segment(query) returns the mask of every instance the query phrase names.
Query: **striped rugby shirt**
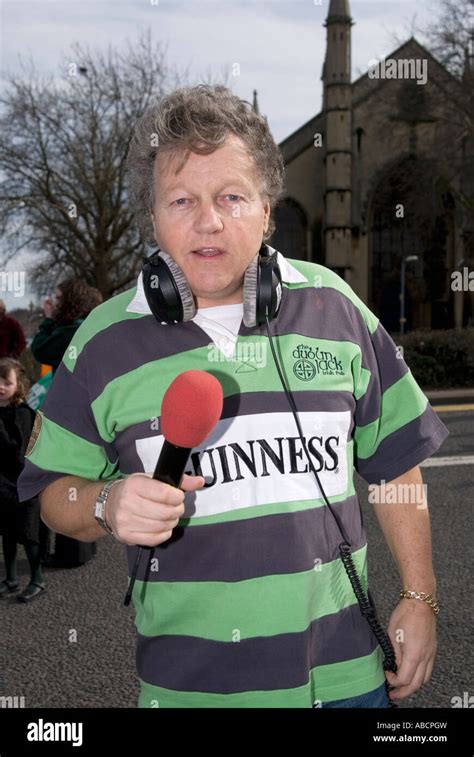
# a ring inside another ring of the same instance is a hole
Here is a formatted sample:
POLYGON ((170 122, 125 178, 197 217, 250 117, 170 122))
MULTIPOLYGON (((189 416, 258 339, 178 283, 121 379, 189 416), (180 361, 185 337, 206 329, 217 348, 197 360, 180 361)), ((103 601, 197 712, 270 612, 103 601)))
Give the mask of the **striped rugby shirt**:
MULTIPOLYGON (((313 707, 315 703, 357 696, 383 684, 382 652, 362 615, 339 557, 340 534, 308 467, 294 421, 276 371, 264 327, 248 328, 241 324, 233 356, 215 344, 197 323, 159 325, 147 306, 140 273, 136 286, 97 307, 76 332, 48 392, 19 482, 20 499, 30 498, 67 473, 95 480, 154 469, 163 441, 159 425, 162 394, 181 371, 199 368, 213 373, 222 383, 225 401, 221 420, 206 441, 190 455, 186 472, 206 476, 206 488, 186 495, 186 510, 171 539, 143 556, 133 596, 137 634, 136 663, 141 685, 139 707, 313 707)), ((354 467, 370 484, 392 480, 436 452, 448 433, 423 394, 393 342, 376 317, 337 274, 318 264, 287 259, 278 253, 284 281, 281 311, 270 327, 284 372, 294 395, 309 452, 329 500, 333 503, 349 536, 362 585, 368 590, 366 537, 353 480, 354 467)), ((137 547, 126 547, 130 574, 137 547)))

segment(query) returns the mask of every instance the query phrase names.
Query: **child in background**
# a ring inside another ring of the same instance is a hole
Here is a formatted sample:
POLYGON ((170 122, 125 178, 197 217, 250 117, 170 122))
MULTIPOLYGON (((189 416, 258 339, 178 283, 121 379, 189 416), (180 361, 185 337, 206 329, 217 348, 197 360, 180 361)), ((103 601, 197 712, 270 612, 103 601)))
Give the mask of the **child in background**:
POLYGON ((29 385, 24 369, 20 362, 12 358, 1 358, 0 363, 0 533, 3 537, 3 550, 6 572, 6 577, 0 584, 0 597, 20 590, 17 578, 17 544, 22 542, 28 559, 31 575, 29 584, 16 598, 22 602, 29 602, 44 593, 46 589, 40 562, 39 530, 40 526, 40 505, 37 497, 20 504, 18 499, 16 483, 20 473, 24 466, 24 457, 35 419, 35 412, 26 404, 25 400, 29 385))

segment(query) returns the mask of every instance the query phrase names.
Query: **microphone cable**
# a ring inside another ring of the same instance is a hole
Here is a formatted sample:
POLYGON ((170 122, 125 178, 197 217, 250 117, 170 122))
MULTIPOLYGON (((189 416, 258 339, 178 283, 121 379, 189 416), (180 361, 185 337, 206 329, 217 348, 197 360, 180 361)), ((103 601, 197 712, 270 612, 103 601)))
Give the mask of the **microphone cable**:
MULTIPOLYGON (((384 670, 396 673, 397 669, 396 657, 392 643, 388 635, 384 630, 378 620, 375 607, 370 598, 363 588, 353 559, 350 541, 341 522, 339 517, 332 507, 326 495, 307 449, 306 443, 293 394, 287 385, 275 350, 271 333, 267 308, 265 315, 267 333, 275 365, 296 424, 301 442, 311 471, 314 475, 324 500, 336 523, 343 540, 338 546, 342 562, 363 616, 367 621, 381 648, 384 656, 383 665, 384 670)), ((385 678, 385 685, 387 694, 395 688, 385 678)), ((390 707, 394 708, 398 705, 389 699, 390 707)))

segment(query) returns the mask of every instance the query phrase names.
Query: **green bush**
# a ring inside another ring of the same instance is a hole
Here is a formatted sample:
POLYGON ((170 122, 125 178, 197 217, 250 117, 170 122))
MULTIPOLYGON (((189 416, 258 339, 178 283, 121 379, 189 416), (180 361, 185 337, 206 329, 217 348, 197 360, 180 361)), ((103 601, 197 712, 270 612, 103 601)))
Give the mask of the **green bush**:
POLYGON ((403 346, 404 358, 417 381, 423 389, 448 388, 474 386, 474 327, 464 329, 453 329, 441 331, 414 331, 402 336, 393 337, 396 344, 403 346))

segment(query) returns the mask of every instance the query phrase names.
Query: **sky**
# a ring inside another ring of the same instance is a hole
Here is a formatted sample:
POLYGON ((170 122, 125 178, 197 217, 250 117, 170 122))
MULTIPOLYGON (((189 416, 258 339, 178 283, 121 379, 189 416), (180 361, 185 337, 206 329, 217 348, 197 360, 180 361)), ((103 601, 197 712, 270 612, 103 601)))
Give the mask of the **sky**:
MULTIPOLYGON (((241 98, 252 101, 253 89, 257 89, 260 112, 267 116, 270 128, 277 144, 320 111, 322 98, 321 74, 326 44, 324 23, 330 0, 0 0, 1 28, 1 73, 20 71, 20 58, 32 60, 36 69, 44 75, 58 75, 61 61, 75 62, 69 47, 75 41, 103 51, 109 44, 120 48, 128 41, 136 40, 141 32, 150 29, 153 41, 162 43, 167 49, 166 62, 172 68, 188 72, 188 84, 196 84, 212 75, 215 79, 225 77, 227 85, 241 98)), ((418 28, 423 29, 438 16, 442 0, 349 0, 352 18, 352 76, 354 80, 367 71, 369 61, 387 56, 418 28)), ((0 277, 0 295, 10 307, 25 307, 30 299, 37 300, 27 283, 30 277, 26 274, 25 296, 19 297, 7 291, 0 277)), ((0 273, 29 265, 25 256, 0 269, 0 273)))

